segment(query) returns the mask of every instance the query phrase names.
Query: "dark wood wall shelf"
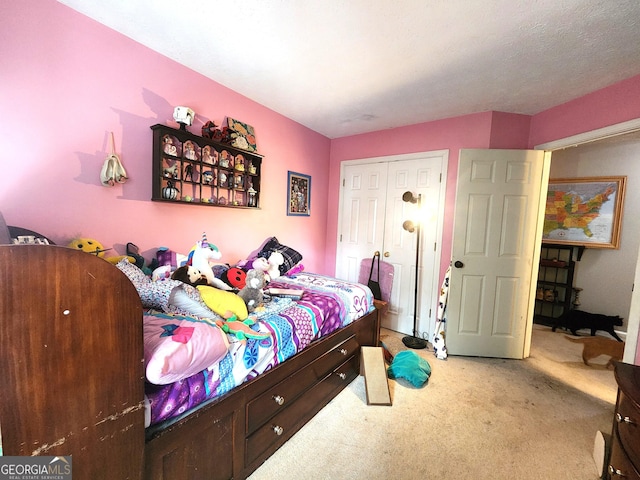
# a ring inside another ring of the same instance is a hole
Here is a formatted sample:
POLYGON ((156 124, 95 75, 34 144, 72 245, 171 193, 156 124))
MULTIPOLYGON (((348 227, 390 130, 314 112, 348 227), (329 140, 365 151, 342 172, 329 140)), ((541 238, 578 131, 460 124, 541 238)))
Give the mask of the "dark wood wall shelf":
POLYGON ((233 208, 259 208, 261 185, 262 163, 262 155, 238 149, 226 144, 219 143, 183 130, 159 124, 151 126, 153 133, 153 176, 152 201, 233 208))

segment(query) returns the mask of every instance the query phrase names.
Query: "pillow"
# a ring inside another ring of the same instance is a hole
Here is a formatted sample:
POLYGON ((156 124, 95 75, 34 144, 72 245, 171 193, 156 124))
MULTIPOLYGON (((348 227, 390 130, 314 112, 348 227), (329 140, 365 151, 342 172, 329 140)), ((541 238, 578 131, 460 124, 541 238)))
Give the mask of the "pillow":
POLYGON ((215 365, 227 354, 229 346, 227 336, 219 327, 203 322, 191 317, 158 313, 144 313, 144 351, 146 375, 148 381, 154 384, 161 385, 173 383, 191 376, 215 365))
POLYGON ((126 275, 133 284, 137 291, 141 299, 144 308, 150 308, 162 311, 167 311, 171 292, 175 287, 183 284, 182 282, 170 279, 154 282, 138 267, 134 264, 130 263, 127 259, 123 259, 115 265, 119 269, 126 275))
POLYGON ((168 306, 165 312, 198 317, 203 318, 217 319, 219 317, 211 310, 210 310, 204 302, 198 290, 194 286, 183 283, 179 286, 174 288, 171 292, 169 299, 168 306))
POLYGON ((285 245, 280 244, 276 237, 272 237, 266 242, 256 257, 263 257, 268 258, 272 252, 277 251, 283 255, 284 263, 279 266, 280 274, 284 275, 288 272, 302 260, 302 255, 294 249, 285 245))
POLYGON ((407 380, 413 385, 418 388, 422 387, 428 380, 431 373, 431 368, 428 362, 414 352, 409 350, 405 350, 397 353, 387 371, 388 377, 392 379, 401 378, 407 380))

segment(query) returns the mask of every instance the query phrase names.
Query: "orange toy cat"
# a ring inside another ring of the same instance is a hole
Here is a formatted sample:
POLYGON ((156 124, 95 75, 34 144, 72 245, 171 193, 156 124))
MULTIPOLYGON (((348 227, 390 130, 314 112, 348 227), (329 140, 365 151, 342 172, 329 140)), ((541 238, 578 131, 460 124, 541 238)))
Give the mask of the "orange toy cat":
POLYGON ((606 355, 611 357, 607 363, 607 368, 613 366, 613 362, 622 360, 624 351, 625 343, 600 336, 592 336, 580 338, 572 338, 565 335, 565 338, 571 342, 583 344, 583 350, 582 354, 583 362, 587 365, 591 365, 588 361, 601 355, 606 355))

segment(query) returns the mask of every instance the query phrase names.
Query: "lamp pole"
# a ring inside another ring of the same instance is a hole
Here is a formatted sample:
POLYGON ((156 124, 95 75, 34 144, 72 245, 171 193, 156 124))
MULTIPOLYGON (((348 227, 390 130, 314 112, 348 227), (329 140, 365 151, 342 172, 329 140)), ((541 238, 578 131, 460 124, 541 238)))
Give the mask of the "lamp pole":
MULTIPOLYGON (((425 340, 417 336, 418 332, 417 323, 418 325, 418 291, 420 255, 420 238, 421 232, 420 219, 417 219, 415 227, 415 231, 417 236, 416 241, 416 266, 414 288, 414 309, 413 332, 413 336, 405 336, 402 340, 405 346, 414 349, 423 349, 427 346, 425 340)), ((418 212, 421 212, 421 194, 417 194, 417 200, 413 200, 417 203, 418 212)), ((404 195, 402 199, 406 199, 404 195)))

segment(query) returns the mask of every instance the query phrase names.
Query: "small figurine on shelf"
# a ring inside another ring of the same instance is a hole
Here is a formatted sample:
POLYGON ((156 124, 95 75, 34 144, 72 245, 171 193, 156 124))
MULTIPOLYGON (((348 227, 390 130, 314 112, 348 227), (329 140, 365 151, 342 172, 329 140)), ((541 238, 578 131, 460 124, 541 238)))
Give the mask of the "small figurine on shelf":
POLYGON ((243 187, 244 180, 242 175, 236 175, 234 178, 234 187, 237 189, 239 189, 243 187))
POLYGON ((190 164, 189 164, 185 166, 184 173, 184 177, 183 177, 185 180, 188 179, 192 181, 193 181, 193 166, 190 164))
POLYGON ((169 167, 170 166, 168 166, 163 169, 163 176, 167 178, 171 178, 176 179, 178 178, 178 173, 177 168, 178 170, 178 164, 176 163, 169 167))
POLYGON ((173 117, 176 122, 180 125, 180 130, 186 131, 186 126, 192 126, 195 115, 194 111, 188 107, 182 106, 177 106, 174 110, 173 117))
POLYGON ((202 158, 203 162, 208 164, 215 165, 215 159, 214 155, 212 155, 211 151, 211 147, 208 145, 203 148, 203 154, 202 158))
POLYGON ((189 141, 184 144, 184 157, 187 159, 192 160, 196 160, 196 153, 194 144, 189 141))
POLYGON ((223 150, 220 154, 220 162, 219 160, 220 167, 225 168, 229 168, 230 166, 230 156, 227 150, 223 150))
POLYGON ((213 184, 214 182, 214 176, 212 171, 208 170, 202 172, 202 183, 205 184, 213 184))
POLYGON ((219 186, 222 187, 227 187, 228 185, 227 181, 228 179, 226 174, 222 172, 220 172, 219 175, 219 186))
POLYGON ((248 168, 249 173, 253 175, 254 175, 257 173, 257 169, 253 162, 250 162, 248 168))
POLYGON ((177 149, 173 142, 173 138, 169 135, 165 135, 163 138, 163 142, 164 144, 163 149, 164 153, 174 156, 177 156, 177 149))
POLYGON ((214 133, 217 129, 217 125, 212 121, 207 121, 202 127, 202 136, 206 138, 213 139, 214 137, 214 133))
POLYGON ((174 185, 172 181, 167 181, 166 185, 167 186, 162 189, 162 197, 166 199, 172 200, 176 200, 178 196, 179 191, 174 185))
POLYGON ((256 201, 256 197, 257 191, 253 188, 252 184, 247 191, 248 195, 248 206, 251 207, 255 207, 257 206, 256 201))

